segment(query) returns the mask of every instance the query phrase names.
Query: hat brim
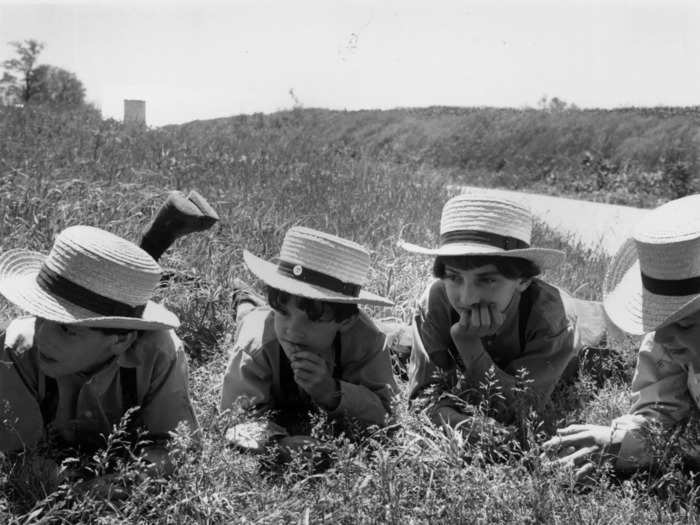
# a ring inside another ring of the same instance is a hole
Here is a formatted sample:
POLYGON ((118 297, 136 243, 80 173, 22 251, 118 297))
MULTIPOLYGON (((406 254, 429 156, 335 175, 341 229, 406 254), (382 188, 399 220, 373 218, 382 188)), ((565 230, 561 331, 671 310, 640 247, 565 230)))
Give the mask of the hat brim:
POLYGON ((385 298, 362 289, 357 297, 353 297, 329 290, 325 288, 295 279, 279 272, 276 264, 270 262, 256 256, 244 249, 243 255, 244 261, 249 270, 269 286, 291 294, 311 299, 347 304, 363 304, 381 306, 393 306, 393 302, 385 298))
POLYGON ((614 324, 624 331, 633 335, 642 335, 677 321, 700 309, 700 294, 692 294, 681 296, 658 295, 650 292, 643 287, 640 268, 634 241, 629 238, 618 251, 606 273, 603 290, 604 298, 603 304, 607 315, 614 324))
POLYGON ((0 255, 0 294, 19 308, 35 316, 59 323, 84 326, 88 327, 133 330, 155 330, 177 328, 180 324, 177 316, 158 303, 151 301, 147 302, 141 317, 102 316, 44 290, 38 284, 36 279, 46 255, 28 250, 11 250, 0 255))
POLYGON ((535 248, 535 247, 523 249, 507 250, 479 243, 449 243, 434 249, 422 247, 417 245, 400 240, 397 244, 400 248, 410 252, 424 255, 439 256, 492 256, 518 258, 526 259, 535 263, 541 268, 552 268, 563 262, 565 255, 563 251, 545 248, 535 248))

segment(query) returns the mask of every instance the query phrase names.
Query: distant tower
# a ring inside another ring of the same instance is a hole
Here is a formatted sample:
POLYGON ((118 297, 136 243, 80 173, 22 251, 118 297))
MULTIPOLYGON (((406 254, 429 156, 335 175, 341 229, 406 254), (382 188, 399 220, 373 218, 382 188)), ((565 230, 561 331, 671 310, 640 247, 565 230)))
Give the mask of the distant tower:
POLYGON ((146 104, 144 100, 134 100, 124 99, 124 117, 123 121, 125 125, 134 126, 146 126, 145 109, 146 104))

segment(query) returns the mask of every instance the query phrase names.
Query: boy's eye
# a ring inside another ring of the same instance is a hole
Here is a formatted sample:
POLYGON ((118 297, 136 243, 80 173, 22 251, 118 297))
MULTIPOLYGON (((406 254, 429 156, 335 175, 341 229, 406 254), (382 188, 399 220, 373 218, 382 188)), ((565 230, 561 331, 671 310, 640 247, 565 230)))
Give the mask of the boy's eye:
POLYGON ((76 335, 77 332, 68 325, 64 324, 59 324, 60 328, 62 332, 68 335, 76 335))
POLYGON ((273 306, 273 309, 275 313, 284 317, 288 316, 290 314, 289 313, 285 308, 281 307, 274 308, 273 306))
POLYGON ((457 281, 461 278, 460 277, 459 275, 454 273, 449 272, 445 274, 445 279, 446 279, 453 282, 459 282, 457 281))

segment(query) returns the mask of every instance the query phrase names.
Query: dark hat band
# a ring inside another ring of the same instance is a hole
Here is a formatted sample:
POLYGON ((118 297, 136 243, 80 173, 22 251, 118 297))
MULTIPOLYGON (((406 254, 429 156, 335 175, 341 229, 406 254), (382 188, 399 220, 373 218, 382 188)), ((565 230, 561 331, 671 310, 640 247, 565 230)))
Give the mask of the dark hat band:
POLYGON ((278 272, 286 276, 305 283, 319 286, 328 290, 352 297, 359 297, 361 289, 361 285, 344 282, 332 276, 304 267, 301 265, 280 260, 277 266, 278 272))
POLYGON ((440 239, 440 246, 465 242, 475 242, 491 246, 505 250, 526 249, 531 246, 527 243, 514 237, 500 235, 494 233, 476 230, 456 230, 441 234, 440 239))
POLYGON ((642 286, 648 291, 657 295, 674 296, 686 296, 700 293, 700 276, 678 280, 668 280, 653 278, 641 272, 642 286))
POLYGON ((141 318, 146 305, 132 306, 98 294, 71 281, 51 270, 44 264, 35 278, 40 288, 48 293, 66 300, 80 307, 107 317, 122 317, 141 318))

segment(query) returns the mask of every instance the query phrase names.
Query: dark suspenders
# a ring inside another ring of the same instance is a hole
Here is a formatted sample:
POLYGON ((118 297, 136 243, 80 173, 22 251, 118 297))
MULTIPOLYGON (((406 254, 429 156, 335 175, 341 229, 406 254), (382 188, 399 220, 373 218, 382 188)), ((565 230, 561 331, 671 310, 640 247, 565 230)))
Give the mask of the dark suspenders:
MULTIPOLYGON (((136 369, 132 367, 120 367, 120 380, 122 399, 122 404, 125 412, 129 409, 137 406, 137 392, 136 369)), ((54 420, 58 404, 58 390, 56 380, 50 376, 45 376, 45 382, 44 395, 39 404, 45 427, 54 420)), ((134 421, 136 414, 133 414, 131 421, 134 421)))

